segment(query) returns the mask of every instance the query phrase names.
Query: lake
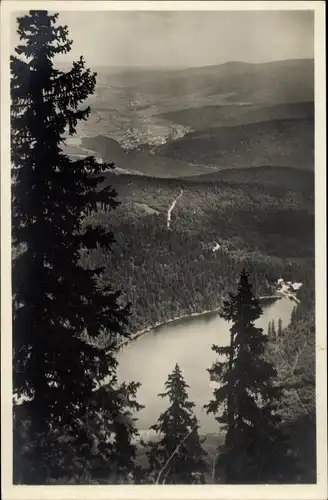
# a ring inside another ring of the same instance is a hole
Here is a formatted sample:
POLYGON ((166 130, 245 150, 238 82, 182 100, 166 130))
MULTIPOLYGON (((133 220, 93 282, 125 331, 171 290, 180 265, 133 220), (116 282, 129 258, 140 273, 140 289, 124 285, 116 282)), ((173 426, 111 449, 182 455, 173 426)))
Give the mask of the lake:
MULTIPOLYGON (((218 425, 212 415, 206 415, 202 408, 211 399, 213 392, 213 384, 210 380, 207 370, 218 357, 211 349, 213 343, 220 346, 228 345, 230 337, 230 324, 219 317, 217 313, 209 313, 204 315, 190 317, 160 326, 127 345, 118 354, 119 367, 118 376, 120 381, 137 381, 142 384, 138 392, 138 401, 146 407, 138 413, 137 426, 139 430, 146 430, 157 421, 158 415, 168 407, 168 400, 157 396, 164 391, 164 385, 168 376, 173 370, 176 363, 178 363, 189 386, 188 392, 190 400, 196 404, 195 413, 199 421, 201 433, 211 433, 217 431, 218 425)), ((279 317, 284 327, 288 326, 294 304, 289 298, 283 298, 263 307, 263 314, 256 325, 262 327, 266 334, 269 321, 274 319, 277 327, 279 317)))

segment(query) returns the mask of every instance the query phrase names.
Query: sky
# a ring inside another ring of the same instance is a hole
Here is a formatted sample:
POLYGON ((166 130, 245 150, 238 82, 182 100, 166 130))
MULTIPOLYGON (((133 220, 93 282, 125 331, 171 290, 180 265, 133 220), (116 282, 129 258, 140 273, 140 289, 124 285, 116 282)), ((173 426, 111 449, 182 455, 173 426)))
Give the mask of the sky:
MULTIPOLYGON (((74 45, 66 60, 72 61, 82 55, 90 66, 167 66, 190 67, 220 64, 231 61, 238 61, 255 63, 297 58, 314 58, 314 17, 312 11, 182 11, 134 11, 120 12, 116 11, 80 12, 61 11, 59 15, 58 23, 67 25, 74 45)), ((18 40, 14 34, 13 44, 17 44, 18 40)))

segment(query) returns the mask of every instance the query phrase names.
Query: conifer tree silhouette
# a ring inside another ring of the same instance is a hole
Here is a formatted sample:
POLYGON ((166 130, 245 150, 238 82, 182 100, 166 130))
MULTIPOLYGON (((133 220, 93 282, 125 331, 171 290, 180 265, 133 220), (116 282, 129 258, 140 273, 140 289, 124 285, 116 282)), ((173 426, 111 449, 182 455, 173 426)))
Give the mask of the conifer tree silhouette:
POLYGON ((161 438, 158 442, 152 444, 148 457, 151 472, 155 473, 158 483, 177 484, 189 484, 194 482, 196 473, 202 475, 207 469, 205 460, 206 452, 202 449, 198 431, 198 427, 197 420, 193 411, 195 404, 189 401, 187 392, 188 386, 184 379, 177 363, 165 384, 166 391, 158 396, 163 398, 168 397, 170 404, 169 408, 163 413, 160 416, 157 423, 150 428, 160 434, 161 438))
POLYGON ((283 319, 279 318, 278 323, 278 327, 277 336, 280 337, 282 336, 283 332, 282 324, 282 320, 283 319))
POLYGON ((80 105, 95 89, 96 75, 86 68, 82 57, 65 72, 55 68, 55 56, 69 52, 72 44, 67 27, 56 25, 58 14, 51 15, 46 11, 32 11, 18 19, 18 32, 21 42, 11 60, 11 107, 12 203, 13 279, 13 392, 28 399, 23 405, 16 406, 14 411, 15 447, 15 481, 43 483, 50 478, 60 477, 69 470, 78 471, 86 468, 85 460, 95 452, 89 426, 81 425, 88 415, 89 422, 99 427, 98 414, 106 415, 107 430, 120 438, 98 450, 98 461, 103 456, 108 471, 119 468, 133 459, 133 449, 125 447, 123 454, 120 442, 128 444, 135 429, 132 421, 125 417, 129 407, 136 407, 134 396, 138 384, 118 386, 116 376, 116 338, 129 336, 125 330, 129 311, 120 301, 120 293, 100 284, 101 268, 85 269, 80 262, 80 252, 98 247, 110 248, 115 236, 98 225, 83 226, 83 220, 101 204, 113 210, 117 206, 116 193, 109 186, 100 191, 96 188, 104 178, 101 174, 114 165, 100 164, 92 156, 72 161, 61 149, 66 137, 74 135, 79 121, 87 119, 91 109, 80 105), (95 340, 105 334, 108 339, 107 350, 97 346, 95 340), (107 388, 96 394, 97 382, 108 376, 107 388), (65 436, 60 447, 54 443, 65 436))
POLYGON ((262 329, 255 326, 255 322, 262 314, 261 304, 253 295, 246 271, 241 272, 237 293, 230 293, 224 304, 221 317, 233 323, 231 328, 230 345, 226 347, 220 347, 213 345, 212 350, 227 360, 217 361, 209 370, 222 385, 214 390, 213 399, 205 407, 208 413, 213 413, 226 432, 224 445, 219 454, 217 469, 224 478, 225 483, 251 483, 279 481, 287 471, 282 464, 286 462, 288 444, 281 429, 281 419, 277 412, 281 391, 274 383, 277 374, 273 365, 265 361, 264 356, 265 346, 268 340, 262 329))

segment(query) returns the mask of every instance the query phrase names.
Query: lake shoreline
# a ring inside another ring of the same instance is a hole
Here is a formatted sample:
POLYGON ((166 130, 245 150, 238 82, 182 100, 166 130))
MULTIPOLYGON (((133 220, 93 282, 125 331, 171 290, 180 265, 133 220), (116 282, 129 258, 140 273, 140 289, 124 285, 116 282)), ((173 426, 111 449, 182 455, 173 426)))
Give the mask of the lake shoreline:
MULTIPOLYGON (((218 308, 203 311, 186 314, 169 319, 165 321, 159 322, 145 328, 131 335, 129 339, 124 340, 118 344, 117 348, 118 350, 130 344, 134 341, 150 332, 165 326, 170 325, 181 322, 188 319, 210 315, 214 314, 219 312, 222 306, 216 307, 218 308)), ((277 300, 281 300, 283 296, 264 296, 259 298, 261 302, 277 300)))
POLYGON ((155 323, 155 324, 147 327, 131 335, 129 339, 123 341, 118 344, 117 349, 119 349, 131 343, 136 340, 140 337, 145 335, 148 333, 167 325, 171 325, 172 323, 176 323, 181 322, 190 318, 194 318, 203 316, 217 313, 222 308, 218 307, 211 310, 206 310, 199 312, 197 312, 186 314, 169 319, 162 322, 155 323))
MULTIPOLYGON (((117 378, 119 383, 136 381, 140 383, 137 393, 138 402, 144 406, 136 415, 136 426, 143 439, 147 440, 153 437, 148 429, 156 422, 160 414, 166 409, 165 401, 158 397, 162 392, 168 377, 177 362, 189 387, 188 396, 195 405, 194 411, 199 423, 199 433, 205 435, 218 432, 218 425, 212 415, 204 412, 204 404, 211 400, 214 391, 218 386, 216 381, 211 381, 208 370, 217 359, 217 354, 213 353, 212 346, 224 347, 229 344, 231 323, 220 316, 221 308, 217 307, 210 311, 204 311, 188 315, 183 315, 183 319, 162 324, 155 329, 148 328, 148 333, 138 342, 131 342, 120 349, 117 354, 118 367, 117 378)), ((268 323, 273 320, 277 323, 280 318, 284 327, 288 327, 293 307, 293 302, 283 296, 281 300, 275 298, 263 304, 263 313, 256 323, 266 337, 268 323)), ((141 330, 139 337, 143 334, 141 330)), ((137 334, 134 339, 138 338, 137 334)))

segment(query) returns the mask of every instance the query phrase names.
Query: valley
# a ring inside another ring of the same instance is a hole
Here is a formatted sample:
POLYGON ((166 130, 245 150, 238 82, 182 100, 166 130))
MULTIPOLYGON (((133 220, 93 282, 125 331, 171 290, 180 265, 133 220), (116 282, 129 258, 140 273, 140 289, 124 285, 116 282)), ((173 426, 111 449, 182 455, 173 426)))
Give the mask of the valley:
MULTIPOLYGON (((128 329, 136 339, 119 353, 119 376, 123 380, 139 380, 143 382, 137 397, 147 408, 136 415, 140 436, 137 440, 137 463, 145 467, 148 463, 145 454, 148 448, 139 443, 151 441, 154 437, 147 427, 155 420, 162 408, 157 393, 163 390, 164 380, 177 358, 183 368, 201 425, 200 431, 210 467, 223 437, 217 426, 202 410, 201 406, 213 389, 206 370, 214 360, 208 336, 216 343, 226 342, 226 326, 215 313, 201 314, 205 311, 219 310, 229 291, 235 290, 242 267, 248 270, 256 295, 276 295, 278 278, 303 284, 297 292, 298 304, 286 297, 276 301, 274 315, 264 314, 261 326, 266 332, 269 321, 283 319, 284 337, 270 342, 267 354, 277 366, 282 379, 288 377, 294 365, 295 353, 300 352, 299 365, 294 377, 298 390, 291 388, 283 399, 281 411, 286 426, 290 426, 289 433, 302 459, 301 481, 314 481, 314 465, 315 450, 306 435, 313 435, 314 389, 314 363, 315 349, 314 320, 314 174, 308 170, 283 169, 285 175, 281 175, 281 166, 224 170, 208 175, 171 179, 132 175, 107 174, 102 186, 110 184, 117 190, 121 204, 113 213, 99 212, 95 219, 90 218, 88 222, 100 221, 115 233, 116 243, 109 254, 98 249, 81 259, 85 266, 105 266, 102 282, 122 291, 122 303, 131 303, 128 329), (202 370, 195 370, 194 355, 203 354, 202 370), (168 211, 176 199, 168 230, 168 211), (149 352, 152 364, 143 363, 144 355, 149 352), (296 305, 298 318, 289 326, 296 305), (213 242, 221 246, 213 253, 213 242), (155 385, 153 374, 155 368, 157 376, 155 385)), ((109 339, 105 336, 101 345, 106 345, 109 339)), ((207 474, 206 482, 211 484, 212 478, 207 474)))
POLYGON ((85 148, 100 156, 104 162, 115 162, 119 173, 127 172, 166 178, 206 174, 228 168, 238 168, 256 166, 280 166, 314 170, 314 99, 313 86, 314 60, 302 59, 259 64, 232 63, 198 68, 157 70, 111 70, 103 67, 98 69, 96 93, 87 100, 92 110, 89 119, 78 126, 77 137, 67 139, 67 144, 63 146, 63 151, 70 155, 86 154, 85 148))
MULTIPOLYGON (((193 399, 213 390, 206 370, 213 360, 208 341, 203 341, 203 334, 213 334, 213 342, 223 327, 217 315, 205 311, 219 311, 228 293, 236 287, 240 271, 246 267, 256 296, 282 296, 275 305, 265 304, 265 310, 275 309, 274 318, 276 324, 283 318, 284 336, 269 343, 267 355, 277 367, 282 381, 293 371, 295 351, 299 365, 294 376, 300 389, 291 389, 282 402, 281 413, 302 456, 303 478, 313 481, 313 445, 308 459, 304 456, 304 425, 313 431, 314 393, 314 220, 314 136, 313 61, 306 60, 257 65, 233 64, 168 72, 161 71, 116 73, 103 77, 100 89, 93 98, 91 120, 87 122, 78 139, 66 148, 70 154, 96 154, 100 161, 115 164, 116 168, 105 173, 100 189, 110 185, 118 192, 119 208, 108 213, 102 210, 86 219, 86 223, 100 223, 114 232, 116 241, 110 253, 97 249, 80 256, 85 268, 103 266, 101 284, 120 290, 122 304, 131 304, 127 328, 135 341, 126 346, 119 338, 119 373, 123 380, 142 380, 140 397, 147 409, 138 416, 139 441, 152 439, 147 428, 155 419, 160 409, 156 395, 160 391, 171 366, 166 366, 169 355, 163 357, 163 351, 175 352, 190 379, 193 399), (151 367, 142 369, 142 354, 148 350, 162 354, 153 358, 162 383, 151 389, 151 367), (189 332, 193 335, 193 344, 204 350, 204 367, 194 375, 192 356, 182 342, 190 343, 189 332), (303 283, 293 294, 288 282, 303 283), (115 105, 119 95, 120 105, 115 105)), ((197 410, 209 462, 214 460, 222 434, 214 435, 217 426, 201 412, 199 404, 197 410)), ((137 462, 146 466, 145 448, 138 443, 137 462)), ((261 325, 265 331, 272 318, 265 312, 261 325)), ((113 340, 106 335, 98 341, 105 347, 113 340)))
POLYGON ((323 462, 316 468, 316 452, 321 435, 316 426, 318 407, 316 371, 322 352, 316 292, 316 272, 325 264, 317 261, 315 189, 318 185, 317 129, 318 93, 314 91, 314 74, 322 60, 315 53, 319 9, 227 9, 214 5, 190 9, 177 6, 162 9, 96 6, 76 10, 59 6, 59 11, 36 10, 11 12, 10 85, 10 161, 6 163, 11 199, 7 228, 12 260, 5 282, 12 309, 9 313, 9 380, 11 388, 7 403, 13 450, 10 481, 17 485, 130 485, 206 485, 319 485, 323 462))

